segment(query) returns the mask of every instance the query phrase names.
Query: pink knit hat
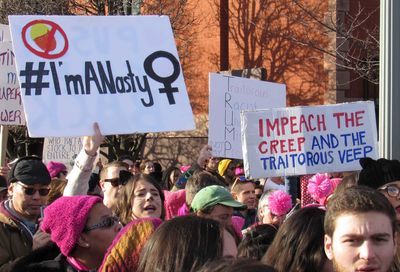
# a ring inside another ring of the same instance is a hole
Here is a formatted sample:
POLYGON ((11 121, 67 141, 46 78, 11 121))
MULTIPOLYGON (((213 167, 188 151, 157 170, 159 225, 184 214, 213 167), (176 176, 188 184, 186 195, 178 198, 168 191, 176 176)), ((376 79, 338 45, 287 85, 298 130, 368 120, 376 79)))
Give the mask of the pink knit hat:
POLYGON ((98 203, 102 203, 102 199, 95 196, 63 196, 58 199, 48 206, 44 211, 44 217, 41 226, 41 230, 51 235, 51 240, 57 244, 63 255, 68 257, 71 252, 74 248, 84 228, 91 210, 94 205, 98 203))
POLYGON ((274 215, 281 216, 287 214, 292 207, 292 203, 291 196, 287 193, 281 190, 277 190, 273 192, 268 196, 268 205, 269 209, 274 215))
POLYGON ((48 170, 50 174, 51 178, 53 178, 57 176, 60 172, 67 171, 67 170, 66 166, 62 163, 59 162, 49 161, 46 167, 47 167, 48 170))

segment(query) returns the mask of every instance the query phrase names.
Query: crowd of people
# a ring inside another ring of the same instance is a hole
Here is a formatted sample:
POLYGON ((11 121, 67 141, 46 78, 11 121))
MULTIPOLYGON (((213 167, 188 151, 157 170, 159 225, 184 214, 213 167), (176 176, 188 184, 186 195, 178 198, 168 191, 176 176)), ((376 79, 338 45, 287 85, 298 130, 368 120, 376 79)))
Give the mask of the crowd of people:
POLYGON ((219 271, 224 272, 249 271, 303 272, 400 271, 400 257, 398 228, 400 220, 400 161, 394 160, 365 158, 360 160, 362 171, 347 173, 321 173, 300 177, 278 177, 255 180, 245 178, 241 161, 213 157, 211 147, 206 145, 199 153, 197 159, 189 166, 174 165, 163 170, 159 163, 149 160, 135 161, 127 155, 104 165, 96 165, 96 156, 104 137, 95 123, 93 136, 84 137, 83 146, 70 172, 61 162, 49 162, 46 166, 39 157, 31 156, 19 158, 7 167, 1 167, 0 185, 0 271, 82 271, 195 272, 219 271))

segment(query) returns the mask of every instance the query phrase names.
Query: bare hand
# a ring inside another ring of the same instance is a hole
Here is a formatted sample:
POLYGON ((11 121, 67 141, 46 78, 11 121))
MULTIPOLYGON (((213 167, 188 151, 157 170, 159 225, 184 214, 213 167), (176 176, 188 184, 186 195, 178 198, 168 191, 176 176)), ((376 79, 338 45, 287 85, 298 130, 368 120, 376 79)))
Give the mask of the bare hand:
POLYGON ((8 174, 10 170, 11 169, 7 166, 1 166, 0 169, 0 175, 4 176, 7 180, 7 178, 8 174))
POLYGON ((197 160, 198 165, 204 168, 208 160, 212 158, 212 147, 209 145, 205 145, 201 150, 199 156, 197 160))
POLYGON ((95 156, 97 152, 98 149, 103 142, 104 141, 104 137, 101 133, 99 126, 97 122, 95 122, 93 126, 94 130, 94 135, 92 136, 85 136, 83 139, 83 146, 86 153, 90 156, 95 156))
POLYGON ((33 237, 32 250, 34 250, 41 247, 45 246, 51 243, 51 238, 50 234, 49 234, 45 232, 39 231, 35 233, 33 237))

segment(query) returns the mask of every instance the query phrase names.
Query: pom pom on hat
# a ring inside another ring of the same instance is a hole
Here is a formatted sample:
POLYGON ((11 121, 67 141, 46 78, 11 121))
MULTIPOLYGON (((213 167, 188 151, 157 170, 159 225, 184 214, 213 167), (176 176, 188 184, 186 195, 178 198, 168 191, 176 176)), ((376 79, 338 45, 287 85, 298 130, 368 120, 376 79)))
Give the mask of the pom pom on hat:
POLYGON ((66 166, 62 163, 59 162, 49 161, 46 167, 47 167, 48 170, 50 174, 51 178, 53 178, 57 176, 60 172, 67 171, 67 170, 66 166))
POLYGON ((316 201, 321 204, 323 204, 325 199, 330 195, 333 190, 333 185, 332 187, 331 181, 328 174, 326 173, 322 173, 324 174, 317 173, 309 179, 309 182, 307 186, 307 189, 312 198, 316 201))
POLYGON ((292 207, 292 203, 291 196, 285 192, 280 190, 277 190, 273 192, 268 196, 268 206, 270 211, 275 215, 280 216, 286 214, 292 207))
POLYGON ((71 252, 74 248, 85 226, 91 210, 95 204, 102 203, 102 199, 100 197, 92 196, 63 196, 56 200, 46 208, 45 207, 43 220, 41 226, 42 231, 50 234, 52 242, 55 242, 60 249, 62 254, 68 257, 71 252))

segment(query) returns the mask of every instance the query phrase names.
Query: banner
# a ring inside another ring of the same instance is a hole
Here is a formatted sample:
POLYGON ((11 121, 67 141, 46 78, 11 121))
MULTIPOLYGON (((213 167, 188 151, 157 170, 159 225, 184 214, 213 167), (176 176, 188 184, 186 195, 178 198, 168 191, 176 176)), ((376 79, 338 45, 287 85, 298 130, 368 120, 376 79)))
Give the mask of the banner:
POLYGON ((336 172, 360 170, 359 159, 365 157, 378 158, 377 133, 374 106, 374 102, 368 101, 333 105, 285 108, 259 111, 249 111, 241 113, 242 136, 245 172, 247 177, 255 178, 281 176, 288 176, 330 172, 336 172))
POLYGON ((50 161, 60 162, 66 165, 69 172, 74 165, 74 161, 77 156, 82 148, 82 137, 66 137, 64 138, 50 137, 44 139, 43 152, 42 158, 44 163, 46 164, 50 161))
POLYGON ((248 110, 267 109, 277 107, 286 107, 286 85, 257 80, 223 75, 214 73, 209 73, 209 124, 208 143, 214 148, 212 152, 214 156, 240 159, 243 159, 240 132, 240 112, 244 110, 248 110))
POLYGON ((167 16, 10 16, 9 19, 20 82, 22 98, 26 115, 28 129, 30 137, 63 136, 75 136, 92 135, 93 122, 98 122, 103 135, 186 130, 194 129, 194 120, 169 20, 167 16))
POLYGON ((9 41, 11 41, 11 38, 10 29, 8 25, 0 24, 0 42, 9 41))
POLYGON ((25 118, 22 103, 19 85, 16 71, 14 55, 11 42, 0 42, 0 125, 25 125, 25 118))

